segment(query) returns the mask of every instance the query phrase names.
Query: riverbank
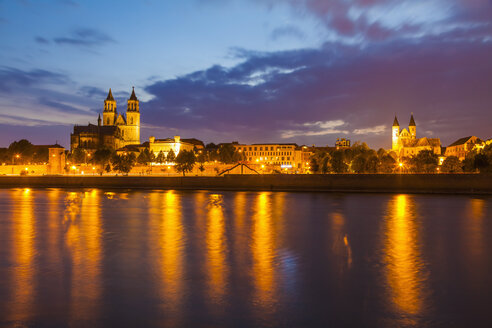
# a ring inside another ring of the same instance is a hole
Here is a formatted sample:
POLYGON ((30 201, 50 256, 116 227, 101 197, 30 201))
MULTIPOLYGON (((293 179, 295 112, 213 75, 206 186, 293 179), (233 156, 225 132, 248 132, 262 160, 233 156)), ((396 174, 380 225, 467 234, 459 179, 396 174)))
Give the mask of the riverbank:
POLYGON ((338 192, 379 192, 402 193, 447 193, 476 194, 492 194, 492 175, 470 174, 330 174, 326 175, 229 175, 218 177, 201 177, 197 176, 183 177, 105 176, 0 176, 0 188, 22 187, 27 188, 97 188, 136 189, 140 188, 153 189, 201 190, 288 191, 315 191, 338 192))

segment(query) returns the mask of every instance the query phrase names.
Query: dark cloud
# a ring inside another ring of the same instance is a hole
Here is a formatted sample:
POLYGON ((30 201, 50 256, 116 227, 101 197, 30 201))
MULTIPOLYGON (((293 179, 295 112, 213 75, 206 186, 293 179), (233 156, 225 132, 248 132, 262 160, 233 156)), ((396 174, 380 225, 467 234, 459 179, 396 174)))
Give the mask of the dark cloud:
POLYGON ((86 28, 81 28, 73 31, 69 37, 59 37, 52 39, 56 44, 63 45, 67 45, 83 47, 91 47, 105 45, 109 43, 115 43, 115 40, 103 32, 94 29, 86 28))
POLYGON ((36 69, 28 71, 25 71, 14 68, 8 67, 0 67, 0 92, 8 92, 14 88, 23 87, 28 87, 33 85, 50 84, 65 84, 69 80, 67 76, 63 74, 48 71, 40 69, 36 69))
POLYGON ((108 91, 95 87, 89 86, 84 86, 79 89, 79 92, 82 96, 99 100, 104 99, 106 98, 108 91))
POLYGON ((305 39, 306 36, 302 30, 295 26, 291 25, 275 28, 270 34, 270 38, 273 40, 276 40, 287 37, 301 39, 305 39))
POLYGON ((294 141, 300 143, 331 144, 338 135, 368 141, 374 146, 389 146, 390 135, 389 128, 395 113, 399 114, 401 124, 406 124, 411 112, 415 114, 419 133, 442 137, 444 144, 465 135, 477 135, 482 138, 491 136, 487 128, 492 120, 490 86, 492 82, 492 43, 472 42, 460 43, 430 39, 418 43, 398 41, 381 43, 363 49, 328 43, 320 49, 310 49, 250 55, 243 63, 231 68, 215 66, 170 80, 155 82, 144 89, 155 98, 141 105, 143 123, 193 131, 197 137, 207 138, 208 130, 225 132, 229 139, 247 142, 278 141, 294 141))
POLYGON ((51 42, 47 39, 39 36, 36 36, 34 40, 38 43, 41 44, 48 44, 51 42))

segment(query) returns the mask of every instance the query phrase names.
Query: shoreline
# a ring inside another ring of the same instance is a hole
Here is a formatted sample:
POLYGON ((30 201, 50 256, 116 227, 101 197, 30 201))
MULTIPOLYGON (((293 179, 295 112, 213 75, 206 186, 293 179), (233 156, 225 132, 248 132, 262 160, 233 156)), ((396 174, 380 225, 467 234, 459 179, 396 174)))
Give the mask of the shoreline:
POLYGON ((330 174, 324 175, 320 174, 306 175, 300 174, 298 175, 227 175, 218 177, 202 176, 171 177, 139 176, 25 176, 0 176, 0 188, 96 188, 119 189, 205 190, 253 191, 325 192, 391 193, 448 194, 492 194, 492 175, 484 174, 330 174))

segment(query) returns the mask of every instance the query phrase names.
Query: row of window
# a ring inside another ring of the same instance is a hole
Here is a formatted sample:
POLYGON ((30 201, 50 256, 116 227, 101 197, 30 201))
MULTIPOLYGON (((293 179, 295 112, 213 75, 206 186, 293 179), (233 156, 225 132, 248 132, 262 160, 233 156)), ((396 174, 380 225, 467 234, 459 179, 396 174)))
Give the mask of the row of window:
POLYGON ((294 148, 291 146, 246 146, 242 147, 237 147, 238 150, 247 151, 272 151, 276 150, 279 151, 279 149, 287 149, 291 150, 294 148))
POLYGON ((245 152, 244 155, 247 156, 288 156, 292 156, 292 152, 245 152))
MULTIPOLYGON (((260 157, 258 160, 258 158, 255 160, 264 161, 273 160, 277 160, 281 159, 283 161, 285 160, 290 161, 290 157, 273 157, 267 158, 269 157, 260 157)), ((249 157, 248 161, 249 160, 251 162, 255 161, 254 157, 249 157)))

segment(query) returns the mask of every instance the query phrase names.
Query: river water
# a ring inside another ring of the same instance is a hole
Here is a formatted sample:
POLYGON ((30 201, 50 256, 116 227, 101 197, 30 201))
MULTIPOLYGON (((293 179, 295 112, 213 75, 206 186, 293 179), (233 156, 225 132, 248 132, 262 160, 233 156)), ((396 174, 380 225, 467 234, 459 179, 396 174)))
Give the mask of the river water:
POLYGON ((0 189, 0 326, 143 327, 308 327, 484 327, 492 325, 492 197, 439 195, 300 193, 281 192, 141 191, 112 191, 96 189, 0 189))

